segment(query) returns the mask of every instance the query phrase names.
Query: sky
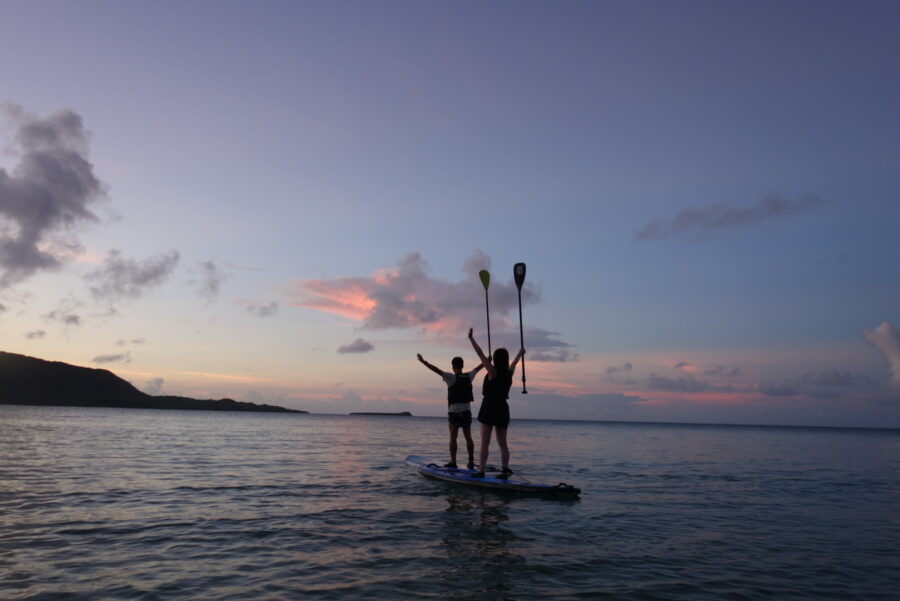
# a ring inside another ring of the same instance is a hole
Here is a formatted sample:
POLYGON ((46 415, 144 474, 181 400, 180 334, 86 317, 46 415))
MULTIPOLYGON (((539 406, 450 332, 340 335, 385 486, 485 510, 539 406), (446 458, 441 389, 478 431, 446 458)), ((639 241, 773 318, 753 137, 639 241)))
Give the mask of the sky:
POLYGON ((518 350, 520 322, 513 264, 527 263, 522 299, 527 395, 520 393, 521 369, 509 398, 513 418, 535 418, 900 428, 900 35, 898 2, 637 2, 196 1, 185 3, 0 0, 0 344, 0 350, 112 371, 148 393, 264 402, 322 413, 410 410, 416 415, 444 415, 447 394, 442 380, 417 362, 416 353, 448 371, 456 354, 474 368, 477 357, 465 338, 469 327, 487 348, 487 310, 478 271, 488 269, 491 345, 518 350))

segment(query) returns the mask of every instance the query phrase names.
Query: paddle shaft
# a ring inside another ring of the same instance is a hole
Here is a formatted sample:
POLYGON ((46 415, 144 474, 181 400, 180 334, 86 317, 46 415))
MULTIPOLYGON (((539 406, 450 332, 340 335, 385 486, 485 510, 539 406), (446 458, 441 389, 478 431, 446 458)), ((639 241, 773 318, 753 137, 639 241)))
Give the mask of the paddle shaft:
MULTIPOLYGON (((518 292, 518 301, 520 328, 520 348, 524 349, 524 342, 521 295, 521 289, 525 279, 526 267, 525 263, 517 263, 514 267, 514 278, 518 292)), ((521 359, 522 363, 522 394, 527 394, 525 368, 525 358, 523 354, 521 359)))

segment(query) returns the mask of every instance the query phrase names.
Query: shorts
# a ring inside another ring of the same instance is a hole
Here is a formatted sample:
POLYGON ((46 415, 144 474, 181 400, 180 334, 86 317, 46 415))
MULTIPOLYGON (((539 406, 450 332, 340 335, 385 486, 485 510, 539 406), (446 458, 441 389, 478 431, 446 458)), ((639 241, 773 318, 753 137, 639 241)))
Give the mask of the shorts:
POLYGON ((478 415, 478 421, 484 424, 504 429, 508 428, 510 417, 509 407, 506 401, 499 403, 491 403, 483 400, 478 415))
POLYGON ((448 420, 451 425, 457 427, 467 427, 471 425, 472 421, 472 415, 470 409, 462 412, 448 412, 448 420))

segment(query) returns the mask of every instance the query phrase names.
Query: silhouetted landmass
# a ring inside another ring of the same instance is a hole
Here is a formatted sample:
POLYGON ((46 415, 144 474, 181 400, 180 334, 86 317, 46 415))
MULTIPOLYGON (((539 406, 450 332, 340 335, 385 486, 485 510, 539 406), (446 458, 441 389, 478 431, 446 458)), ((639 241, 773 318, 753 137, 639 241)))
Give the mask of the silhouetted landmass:
POLYGON ((401 412, 388 413, 382 412, 351 412, 350 415, 358 415, 381 416, 412 416, 411 412, 407 411, 401 412))
POLYGON ((271 405, 240 402, 231 399, 203 400, 174 396, 152 396, 138 390, 134 386, 107 370, 81 367, 0 351, 0 404, 134 408, 277 412, 309 413, 271 405))

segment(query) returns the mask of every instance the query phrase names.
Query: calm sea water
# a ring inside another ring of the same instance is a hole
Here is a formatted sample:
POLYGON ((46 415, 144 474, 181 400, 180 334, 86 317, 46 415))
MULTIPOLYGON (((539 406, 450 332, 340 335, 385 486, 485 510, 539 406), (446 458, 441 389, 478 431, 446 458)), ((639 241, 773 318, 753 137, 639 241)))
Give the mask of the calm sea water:
POLYGON ((446 422, 441 419, 0 406, 0 598, 5 600, 96 599, 222 600, 339 599, 565 600, 574 599, 669 600, 900 599, 900 431, 513 421, 510 432, 512 466, 531 480, 574 483, 584 490, 580 501, 562 501, 502 496, 424 479, 402 462, 407 454, 425 454, 446 461, 446 422))

